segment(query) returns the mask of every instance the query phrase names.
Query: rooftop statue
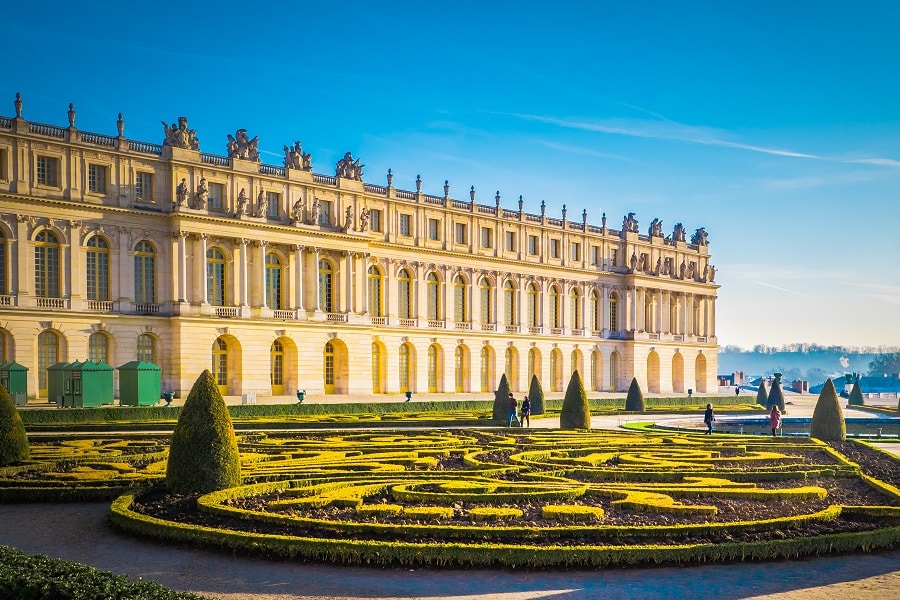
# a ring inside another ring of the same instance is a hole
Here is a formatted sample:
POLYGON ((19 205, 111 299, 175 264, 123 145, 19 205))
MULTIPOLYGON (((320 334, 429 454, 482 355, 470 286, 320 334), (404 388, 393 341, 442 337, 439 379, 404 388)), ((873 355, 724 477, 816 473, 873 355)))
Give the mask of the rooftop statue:
POLYGON ((663 237, 662 230, 662 221, 657 218, 654 218, 650 225, 649 230, 649 235, 652 237, 663 237))
POLYGON ((682 223, 678 222, 680 223, 676 223, 672 236, 673 241, 678 242, 685 242, 686 238, 685 229, 682 223))
POLYGON ((284 163, 285 168, 306 171, 311 171, 311 154, 303 152, 300 141, 295 141, 294 146, 282 146, 285 154, 284 163))
POLYGON ((258 139, 257 135, 251 140, 248 135, 246 129, 237 129, 235 136, 228 134, 227 153, 228 157, 259 162, 258 139))
POLYGON ((708 245, 708 235, 704 228, 702 227, 696 230, 691 239, 691 243, 701 246, 705 246, 708 245))
POLYGON ((360 164, 360 159, 353 160, 352 157, 351 152, 346 152, 343 158, 336 163, 336 176, 342 178, 361 181, 362 175, 362 170, 365 165, 360 164))
POLYGON ((638 233, 638 222, 635 218, 635 213, 631 212, 624 217, 622 231, 629 232, 638 233))
POLYGON ((195 130, 188 128, 188 121, 186 117, 179 117, 177 124, 175 122, 170 126, 164 122, 162 122, 165 132, 165 139, 163 145, 168 146, 186 149, 199 150, 199 140, 196 136, 195 130))

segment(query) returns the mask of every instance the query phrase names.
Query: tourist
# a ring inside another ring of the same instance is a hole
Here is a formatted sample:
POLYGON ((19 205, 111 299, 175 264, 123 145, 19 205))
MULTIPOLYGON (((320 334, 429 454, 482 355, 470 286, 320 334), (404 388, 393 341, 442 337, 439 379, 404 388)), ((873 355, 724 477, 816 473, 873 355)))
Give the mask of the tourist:
POLYGON ((706 434, 712 434, 713 424, 715 420, 713 409, 711 404, 707 404, 707 405, 704 417, 704 422, 707 427, 706 434))
POLYGON ((524 396, 522 403, 521 410, 521 427, 530 427, 530 421, 531 405, 530 401, 527 396, 524 396))
POLYGON ((768 417, 772 432, 772 436, 775 437, 777 429, 782 428, 782 416, 780 411, 778 405, 773 405, 770 412, 768 417))
POLYGON ((517 418, 517 409, 518 403, 511 392, 508 397, 508 412, 507 427, 512 427, 514 421, 518 427, 519 426, 519 422, 517 418))

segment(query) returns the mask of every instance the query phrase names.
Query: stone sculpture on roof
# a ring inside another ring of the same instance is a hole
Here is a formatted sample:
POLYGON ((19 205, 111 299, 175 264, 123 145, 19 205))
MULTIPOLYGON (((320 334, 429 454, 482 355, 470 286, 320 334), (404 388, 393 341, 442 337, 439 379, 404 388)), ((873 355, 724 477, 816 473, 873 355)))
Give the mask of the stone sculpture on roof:
POLYGON ((362 170, 365 165, 360 164, 360 159, 353 160, 351 152, 346 152, 343 158, 336 163, 336 176, 342 178, 361 181, 362 175, 362 170))
POLYGON ((238 129, 233 137, 231 134, 227 134, 228 142, 226 147, 228 157, 259 162, 258 139, 258 135, 250 140, 246 129, 238 129))
POLYGON ((638 233, 638 222, 635 218, 635 213, 629 212, 623 219, 623 223, 622 232, 629 232, 638 233))
POLYGON ((654 218, 650 225, 649 229, 649 233, 650 237, 663 237, 662 230, 662 222, 659 218, 654 218))
POLYGON ((675 226, 672 236, 673 241, 678 242, 686 242, 686 236, 685 229, 682 223, 678 222, 675 226))
POLYGON ((311 154, 303 152, 300 140, 295 142, 292 146, 282 146, 285 154, 284 161, 284 168, 291 169, 306 171, 311 171, 311 154))
POLYGON ((705 246, 708 245, 708 235, 704 227, 701 227, 696 230, 691 239, 691 243, 701 246, 705 246))
POLYGON ((166 136, 162 146, 194 150, 199 150, 199 139, 197 138, 195 130, 188 128, 188 121, 186 117, 178 117, 178 121, 170 126, 166 123, 162 122, 166 136))

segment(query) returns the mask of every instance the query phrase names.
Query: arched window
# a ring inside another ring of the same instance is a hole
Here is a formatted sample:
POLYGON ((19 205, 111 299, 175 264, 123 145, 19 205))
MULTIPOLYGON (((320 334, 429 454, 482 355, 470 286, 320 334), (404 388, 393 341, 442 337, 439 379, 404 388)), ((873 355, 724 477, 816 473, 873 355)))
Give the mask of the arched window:
POLYGON ((615 351, 610 355, 609 364, 609 387, 610 391, 618 391, 618 379, 619 353, 615 351))
POLYGON ((466 284, 464 279, 459 274, 454 278, 453 285, 454 307, 454 320, 459 323, 468 322, 468 315, 466 299, 466 284))
POLYGON ((609 330, 614 332, 619 330, 618 313, 618 296, 616 293, 612 293, 609 298, 609 330))
POLYGON ((481 392, 487 392, 492 391, 493 368, 492 353, 490 347, 486 346, 483 346, 481 352, 481 392))
POLYGON ((272 344, 270 350, 270 375, 272 395, 280 395, 284 394, 284 349, 282 344, 276 339, 272 344))
POLYGON ((7 362, 12 360, 12 355, 11 348, 9 347, 11 338, 5 330, 0 330, 0 361, 7 362))
MULTIPOLYGON (((38 335, 38 379, 39 395, 46 397, 47 391, 47 368, 59 362, 60 354, 60 345, 59 336, 55 333, 51 331, 45 330, 38 335)), ((54 397, 49 400, 56 400, 54 397)))
POLYGON ((600 356, 599 351, 595 351, 591 352, 590 367, 590 377, 589 390, 600 390, 598 383, 600 370, 600 356))
POLYGON ((426 277, 427 293, 427 319, 432 320, 439 320, 441 312, 440 291, 440 282, 436 274, 433 272, 426 277))
POLYGON ((277 255, 270 253, 265 257, 266 289, 266 305, 273 310, 279 310, 283 308, 282 297, 282 265, 277 255))
POLYGON ((222 394, 227 394, 228 374, 228 367, 227 362, 228 358, 227 351, 227 344, 222 338, 218 338, 213 344, 212 353, 212 366, 213 376, 222 394))
POLYGON ((466 360, 466 349, 461 345, 456 347, 455 354, 455 392, 465 392, 465 385, 467 369, 466 360))
POLYGON ((550 352, 550 365, 551 391, 557 392, 562 390, 562 376, 561 353, 558 348, 550 352))
POLYGON ((528 377, 529 387, 531 381, 536 374, 540 380, 540 360, 539 351, 535 348, 530 348, 528 355, 528 377))
POLYGON ((325 344, 324 351, 324 386, 326 395, 335 393, 335 350, 333 342, 330 341, 325 344))
POLYGON ((428 362, 427 366, 428 388, 429 393, 437 393, 439 385, 439 350, 436 344, 431 344, 428 349, 428 362))
POLYGON ((402 319, 409 319, 413 318, 412 313, 412 279, 408 270, 402 269, 398 275, 398 316, 402 319))
POLYGON ((570 322, 573 330, 578 330, 582 329, 582 324, 581 322, 582 318, 581 311, 582 305, 581 296, 577 288, 573 287, 570 293, 570 297, 571 317, 570 322))
POLYGON ((372 342, 372 383, 373 393, 382 393, 382 361, 383 361, 381 348, 380 344, 372 342))
POLYGON ((571 356, 571 366, 570 370, 573 374, 576 370, 583 379, 585 374, 584 372, 582 355, 581 351, 576 349, 572 351, 571 356))
POLYGON ((505 325, 511 326, 516 325, 516 292, 515 287, 511 281, 507 281, 504 285, 504 313, 505 325))
POLYGON ((8 293, 8 281, 6 263, 8 241, 3 232, 0 230, 0 295, 4 295, 8 293))
POLYGON ((552 328, 560 328, 560 300, 558 290, 556 286, 551 286, 549 293, 549 326, 552 328))
POLYGON ((669 294, 669 332, 675 334, 681 333, 678 321, 678 301, 675 294, 669 294))
POLYGON ((47 230, 43 230, 37 236, 35 240, 34 262, 35 276, 35 296, 46 298, 60 298, 60 261, 60 249, 58 239, 55 234, 47 230))
POLYGON ((486 278, 481 278, 479 285, 479 301, 482 323, 489 324, 494 322, 493 313, 492 298, 490 281, 486 278))
POLYGON ((528 326, 533 327, 539 327, 539 313, 538 292, 536 284, 531 283, 527 286, 526 290, 527 306, 526 304, 528 326))
POLYGON ((207 250, 207 300, 209 304, 216 306, 225 306, 226 296, 226 262, 224 253, 219 248, 211 248, 207 250))
POLYGON ((90 238, 87 243, 86 262, 85 266, 86 272, 86 293, 89 300, 109 301, 109 266, 110 256, 108 242, 100 236, 96 235, 90 238))
POLYGON ((519 389, 518 370, 518 351, 513 347, 507 347, 505 353, 504 373, 506 374, 511 389, 519 389))
POLYGON ((596 332, 600 330, 599 313, 599 307, 600 305, 598 295, 596 291, 592 291, 589 298, 589 309, 588 307, 590 321, 589 325, 592 332, 596 332))
POLYGON ((88 357, 90 361, 97 362, 104 362, 109 363, 109 339, 104 333, 96 332, 89 337, 88 357))
POLYGON ((379 268, 371 265, 368 269, 368 303, 367 310, 370 315, 374 317, 384 317, 383 306, 383 277, 379 268))
POLYGON ((410 391, 410 351, 409 344, 404 344, 400 346, 399 353, 399 376, 400 392, 410 391))
POLYGON ((333 268, 330 262, 326 260, 319 260, 318 266, 319 288, 319 309, 327 313, 334 312, 333 297, 333 279, 334 275, 333 268))
POLYGON ((135 302, 150 304, 156 303, 155 289, 155 252, 153 246, 147 241, 141 241, 135 246, 134 259, 134 286, 135 302))
POLYGON ((137 354, 136 359, 139 361, 157 364, 156 357, 156 353, 155 340, 153 336, 146 334, 140 334, 137 339, 137 354))
POLYGON ((644 302, 644 331, 650 332, 652 331, 656 331, 654 324, 653 311, 654 299, 652 295, 648 293, 645 293, 644 302))

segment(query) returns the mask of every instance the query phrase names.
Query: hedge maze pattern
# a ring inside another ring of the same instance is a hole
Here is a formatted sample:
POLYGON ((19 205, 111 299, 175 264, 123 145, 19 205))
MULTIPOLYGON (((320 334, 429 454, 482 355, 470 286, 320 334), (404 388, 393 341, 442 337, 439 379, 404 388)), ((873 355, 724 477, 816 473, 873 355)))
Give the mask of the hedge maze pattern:
MULTIPOLYGON (((281 557, 360 564, 535 567, 665 563, 783 557, 894 546, 900 538, 900 489, 862 474, 858 466, 827 445, 811 439, 599 431, 464 431, 247 434, 239 437, 244 485, 191 498, 173 498, 160 489, 146 494, 126 493, 113 503, 113 521, 121 527, 141 534, 281 557)), ((160 482, 165 472, 165 439, 91 439, 32 445, 32 465, 0 470, 0 493, 8 497, 13 489, 69 489, 74 497, 160 482)))

